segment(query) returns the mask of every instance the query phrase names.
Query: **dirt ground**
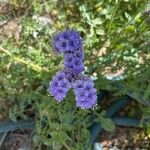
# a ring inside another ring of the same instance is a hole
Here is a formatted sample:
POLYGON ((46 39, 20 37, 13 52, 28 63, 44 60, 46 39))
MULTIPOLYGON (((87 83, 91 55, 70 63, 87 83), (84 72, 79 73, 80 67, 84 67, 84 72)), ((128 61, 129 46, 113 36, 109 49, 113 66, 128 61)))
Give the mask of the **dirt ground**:
POLYGON ((150 135, 149 135, 141 129, 132 128, 126 127, 117 127, 115 132, 113 133, 103 131, 100 135, 100 143, 103 148, 103 150, 150 150, 150 135))
MULTIPOLYGON (((110 132, 103 131, 100 133, 99 142, 103 150, 150 150, 150 135, 149 135, 145 132, 143 132, 143 129, 132 128, 126 127, 117 127, 115 132, 110 133, 110 132)), ((35 148, 33 145, 32 141, 31 143, 31 135, 32 131, 27 130, 25 131, 21 131, 13 132, 5 134, 3 141, 1 141, 1 143, 0 150, 30 150, 35 148)), ((47 147, 43 146, 44 150, 47 147)))

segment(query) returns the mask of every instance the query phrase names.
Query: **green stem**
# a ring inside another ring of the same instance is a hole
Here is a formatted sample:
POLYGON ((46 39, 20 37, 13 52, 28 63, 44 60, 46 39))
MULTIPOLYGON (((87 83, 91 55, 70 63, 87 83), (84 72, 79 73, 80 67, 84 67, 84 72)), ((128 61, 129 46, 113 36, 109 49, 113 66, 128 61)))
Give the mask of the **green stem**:
POLYGON ((115 15, 118 8, 121 2, 121 0, 116 4, 116 5, 114 10, 112 14, 112 18, 110 22, 107 35, 109 36, 111 28, 112 23, 114 20, 115 15))
POLYGON ((64 147, 68 150, 72 150, 71 149, 66 143, 63 143, 64 147))
POLYGON ((12 54, 7 50, 1 47, 0 46, 0 51, 1 51, 9 56, 15 61, 19 63, 27 65, 27 66, 36 71, 40 73, 43 72, 47 72, 49 71, 45 68, 43 68, 40 66, 26 60, 23 59, 25 58, 21 58, 14 56, 12 55, 14 54, 12 54))

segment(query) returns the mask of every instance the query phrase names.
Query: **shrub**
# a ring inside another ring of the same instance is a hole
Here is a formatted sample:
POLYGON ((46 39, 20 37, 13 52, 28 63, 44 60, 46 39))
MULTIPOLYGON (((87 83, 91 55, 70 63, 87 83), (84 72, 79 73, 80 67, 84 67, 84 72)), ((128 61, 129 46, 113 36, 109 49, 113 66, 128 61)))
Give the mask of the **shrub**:
MULTIPOLYGON (((0 97, 11 103, 11 107, 6 112, 12 120, 31 117, 31 114, 35 115, 36 123, 36 134, 34 139, 40 143, 60 149, 60 144, 69 149, 83 149, 82 145, 86 145, 89 134, 88 127, 93 123, 88 121, 92 112, 94 118, 103 117, 100 113, 102 110, 101 106, 98 106, 93 109, 87 110, 77 109, 74 104, 74 97, 71 91, 67 94, 64 102, 58 104, 52 97, 48 96, 47 90, 49 82, 56 71, 62 69, 62 54, 56 58, 49 43, 54 32, 67 28, 73 28, 79 32, 84 41, 85 62, 84 63, 86 68, 85 73, 91 76, 95 83, 97 90, 102 89, 111 91, 112 102, 114 98, 127 93, 132 93, 133 97, 140 103, 135 103, 135 112, 137 106, 141 108, 143 118, 149 114, 150 96, 149 76, 150 76, 150 49, 149 32, 150 26, 148 22, 149 16, 144 14, 148 1, 146 0, 128 0, 102 1, 94 0, 70 1, 66 0, 62 1, 52 0, 50 3, 48 0, 42 1, 38 0, 30 5, 30 10, 24 11, 21 17, 15 22, 17 27, 21 26, 21 32, 17 31, 20 37, 16 39, 13 34, 9 39, 4 34, 1 39, 0 55, 1 59, 0 64, 0 97), (123 84, 119 91, 113 84, 114 82, 123 84), (111 78, 113 80, 107 80, 111 78)), ((10 15, 0 17, 1 20, 11 17, 10 15)), ((113 124, 110 124, 112 129, 114 129, 113 124)), ((5 30, 10 31, 2 27, 3 31, 5 30)))

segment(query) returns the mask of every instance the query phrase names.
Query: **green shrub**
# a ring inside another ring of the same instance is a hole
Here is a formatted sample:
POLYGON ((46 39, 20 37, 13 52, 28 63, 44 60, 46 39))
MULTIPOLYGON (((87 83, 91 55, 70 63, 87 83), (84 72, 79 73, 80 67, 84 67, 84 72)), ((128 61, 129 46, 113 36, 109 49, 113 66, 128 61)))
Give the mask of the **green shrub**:
MULTIPOLYGON (((57 31, 66 28, 73 28, 79 31, 84 40, 85 59, 86 71, 85 73, 95 78, 95 83, 97 90, 101 89, 105 89, 112 92, 112 97, 111 102, 115 98, 127 92, 131 91, 135 98, 139 103, 135 103, 141 110, 141 116, 146 117, 148 113, 144 111, 145 105, 149 104, 150 94, 150 40, 150 24, 147 24, 146 19, 147 16, 143 14, 149 1, 145 0, 101 0, 103 1, 94 0, 70 1, 66 0, 62 1, 52 0, 51 2, 47 0, 44 1, 38 0, 32 2, 29 10, 24 13, 18 18, 17 27, 21 25, 21 32, 18 31, 19 37, 16 41, 13 34, 9 39, 6 34, 1 38, 0 53, 0 101, 4 99, 6 102, 11 103, 11 108, 4 111, 9 114, 10 119, 14 120, 31 117, 34 115, 36 120, 36 133, 34 140, 53 147, 58 150, 63 145, 66 149, 77 150, 83 149, 82 145, 86 145, 89 136, 88 127, 90 126, 89 119, 90 114, 93 113, 95 119, 100 117, 100 122, 103 121, 103 125, 106 130, 104 116, 100 114, 102 110, 101 106, 97 106, 92 110, 80 110, 75 107, 73 93, 69 92, 64 102, 58 104, 52 97, 48 96, 47 90, 49 82, 56 71, 62 68, 62 56, 55 56, 50 45, 50 41, 53 34, 57 31), (120 91, 112 86, 112 80, 107 80, 108 76, 116 76, 120 71, 123 76, 123 80, 115 81, 124 85, 120 91), (42 16, 48 18, 46 25, 38 19, 42 16), (143 95, 141 99, 140 94, 143 95)), ((145 107, 148 112, 150 107, 145 107)), ((115 126, 110 124, 113 130, 115 126)), ((5 18, 3 15, 1 18, 5 18)))

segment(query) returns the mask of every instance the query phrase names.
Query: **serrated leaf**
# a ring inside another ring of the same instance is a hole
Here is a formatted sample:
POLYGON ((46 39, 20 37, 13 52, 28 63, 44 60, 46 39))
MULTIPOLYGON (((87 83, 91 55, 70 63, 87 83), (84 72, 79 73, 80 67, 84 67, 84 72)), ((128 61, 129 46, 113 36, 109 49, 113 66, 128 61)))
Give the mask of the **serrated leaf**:
POLYGON ((101 127, 107 131, 111 132, 115 130, 115 126, 110 118, 106 117, 105 118, 106 111, 102 111, 98 118, 95 119, 96 122, 100 122, 101 126, 101 127))
POLYGON ((111 120, 110 118, 101 117, 100 119, 101 127, 107 131, 110 131, 111 132, 115 130, 115 126, 111 120))

